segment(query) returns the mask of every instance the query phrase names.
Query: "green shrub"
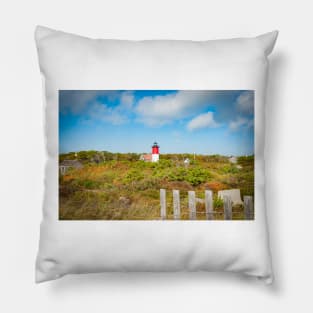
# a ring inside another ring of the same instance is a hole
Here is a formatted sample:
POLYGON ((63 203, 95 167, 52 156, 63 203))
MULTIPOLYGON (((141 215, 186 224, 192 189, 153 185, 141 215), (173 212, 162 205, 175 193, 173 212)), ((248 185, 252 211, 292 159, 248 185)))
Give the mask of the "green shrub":
POLYGON ((83 180, 76 180, 72 182, 73 187, 78 187, 88 189, 97 189, 99 188, 101 184, 100 182, 87 179, 83 180))
POLYGON ((207 170, 199 167, 191 168, 186 168, 180 167, 171 172, 168 177, 170 181, 185 181, 189 183, 193 186, 196 186, 207 181, 211 176, 210 172, 207 170))
POLYGON ((123 183, 128 183, 136 181, 139 181, 143 179, 144 177, 144 175, 142 171, 135 169, 133 169, 129 171, 128 172, 125 176, 123 180, 123 183))
POLYGON ((225 174, 234 174, 239 172, 239 169, 237 167, 230 165, 225 165, 225 166, 221 168, 221 171, 225 174))
POLYGON ((188 170, 187 176, 187 180, 191 185, 195 186, 205 182, 211 177, 211 175, 209 171, 205 169, 199 168, 190 168, 192 169, 188 170))
POLYGON ((254 155, 249 155, 251 156, 242 156, 238 157, 238 163, 242 165, 250 165, 252 164, 253 166, 254 162, 254 155))
POLYGON ((216 208, 222 208, 224 203, 222 198, 218 197, 219 196, 214 196, 213 199, 213 207, 216 208))

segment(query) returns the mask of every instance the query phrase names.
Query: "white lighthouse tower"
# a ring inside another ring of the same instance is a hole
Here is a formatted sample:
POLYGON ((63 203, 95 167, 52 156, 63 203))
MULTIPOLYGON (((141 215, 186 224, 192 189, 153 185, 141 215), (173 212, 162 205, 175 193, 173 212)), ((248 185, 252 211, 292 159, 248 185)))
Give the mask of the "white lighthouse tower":
POLYGON ((158 142, 154 142, 153 147, 152 145, 152 150, 151 161, 154 162, 158 162, 159 160, 159 147, 157 143, 158 142))

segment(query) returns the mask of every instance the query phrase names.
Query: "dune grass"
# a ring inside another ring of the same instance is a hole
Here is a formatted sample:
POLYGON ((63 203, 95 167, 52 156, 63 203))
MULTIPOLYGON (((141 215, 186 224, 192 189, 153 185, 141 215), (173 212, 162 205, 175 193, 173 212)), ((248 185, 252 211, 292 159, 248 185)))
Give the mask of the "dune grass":
MULTIPOLYGON (((222 214, 216 214, 215 219, 223 219, 223 210, 222 203, 216 197, 217 192, 222 189, 239 188, 242 195, 254 195, 254 156, 239 157, 237 164, 231 164, 226 156, 196 156, 195 161, 192 155, 181 154, 162 155, 158 163, 139 161, 139 155, 133 154, 110 154, 110 157, 94 159, 95 151, 91 160, 86 152, 80 152, 83 157, 72 154, 60 155, 60 161, 69 158, 78 158, 85 166, 80 169, 71 169, 64 175, 59 177, 59 220, 160 220, 159 188, 167 189, 167 219, 173 219, 172 198, 171 190, 176 189, 180 190, 181 206, 181 219, 189 219, 187 194, 188 190, 196 190, 196 198, 204 198, 204 189, 211 189, 214 194, 214 210, 222 214), (190 166, 186 167, 183 161, 187 157, 191 158, 190 166)), ((197 219, 205 219, 204 206, 200 201, 197 205, 197 219)), ((232 219, 243 219, 243 207, 238 207, 232 219)))

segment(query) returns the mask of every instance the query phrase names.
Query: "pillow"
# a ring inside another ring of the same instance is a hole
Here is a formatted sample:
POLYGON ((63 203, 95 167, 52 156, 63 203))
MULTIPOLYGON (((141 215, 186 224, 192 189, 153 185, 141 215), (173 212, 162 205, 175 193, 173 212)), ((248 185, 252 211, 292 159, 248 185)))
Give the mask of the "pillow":
POLYGON ((273 49, 277 36, 277 31, 252 38, 205 41, 148 40, 140 41, 90 39, 38 26, 35 35, 45 94, 45 119, 47 143, 47 161, 45 175, 45 190, 39 249, 36 264, 36 282, 52 280, 68 274, 113 271, 231 271, 260 278, 269 284, 273 279, 267 228, 264 187, 264 111, 269 55, 273 49))

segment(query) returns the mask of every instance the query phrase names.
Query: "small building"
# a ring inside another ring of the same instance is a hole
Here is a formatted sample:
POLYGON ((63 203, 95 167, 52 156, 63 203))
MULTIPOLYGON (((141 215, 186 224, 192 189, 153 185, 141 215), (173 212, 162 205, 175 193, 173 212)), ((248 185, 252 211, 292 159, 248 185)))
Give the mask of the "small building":
POLYGON ((152 155, 150 154, 143 154, 140 156, 140 160, 143 161, 147 162, 151 162, 152 158, 152 155))
POLYGON ((79 169, 83 167, 83 165, 80 161, 76 160, 63 160, 59 165, 60 174, 63 175, 65 175, 66 174, 68 170, 73 169, 79 169))
POLYGON ((229 157, 229 162, 233 164, 236 164, 237 162, 237 157, 233 156, 229 157))
POLYGON ((159 160, 159 147, 157 143, 158 142, 154 142, 154 143, 152 147, 152 153, 150 154, 142 154, 139 159, 146 162, 158 162, 159 160))
POLYGON ((190 160, 191 159, 188 158, 184 159, 184 163, 185 167, 188 167, 190 164, 190 160))

